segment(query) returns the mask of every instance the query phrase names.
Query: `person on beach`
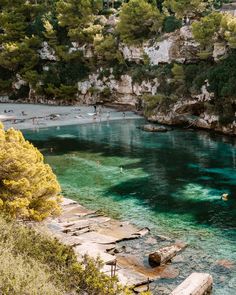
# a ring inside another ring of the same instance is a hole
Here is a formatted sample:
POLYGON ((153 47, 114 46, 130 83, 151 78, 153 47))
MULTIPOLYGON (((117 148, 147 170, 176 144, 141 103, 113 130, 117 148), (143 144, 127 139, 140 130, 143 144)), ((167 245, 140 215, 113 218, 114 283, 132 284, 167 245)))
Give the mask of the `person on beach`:
POLYGON ((94 112, 96 115, 97 111, 97 107, 95 103, 94 108, 94 112))
POLYGON ((123 118, 127 117, 126 116, 125 112, 123 112, 123 118))

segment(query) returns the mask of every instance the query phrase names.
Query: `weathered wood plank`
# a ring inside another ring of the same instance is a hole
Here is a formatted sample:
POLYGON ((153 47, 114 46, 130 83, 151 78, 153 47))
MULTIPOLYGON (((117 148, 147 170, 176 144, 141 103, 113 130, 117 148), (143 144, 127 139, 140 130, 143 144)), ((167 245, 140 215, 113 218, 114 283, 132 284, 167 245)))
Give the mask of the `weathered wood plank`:
POLYGON ((152 266, 157 266, 165 264, 171 260, 177 253, 184 249, 187 245, 186 244, 182 244, 178 243, 180 244, 175 244, 158 250, 150 254, 149 255, 149 264, 152 266))
POLYGON ((204 273, 193 273, 183 281, 171 294, 172 295, 201 295, 210 294, 212 290, 213 280, 212 276, 210 274, 204 273))

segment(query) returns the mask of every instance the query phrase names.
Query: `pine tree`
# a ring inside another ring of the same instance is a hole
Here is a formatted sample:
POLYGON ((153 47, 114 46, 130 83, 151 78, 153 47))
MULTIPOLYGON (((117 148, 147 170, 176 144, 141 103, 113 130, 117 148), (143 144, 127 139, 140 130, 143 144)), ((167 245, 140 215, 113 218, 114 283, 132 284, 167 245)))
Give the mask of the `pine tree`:
POLYGON ((158 9, 151 4, 150 4, 145 0, 132 0, 128 3, 123 5, 120 15, 120 21, 118 24, 117 30, 121 37, 124 42, 128 44, 136 44, 141 43, 149 38, 158 34, 162 25, 163 19, 158 9))
POLYGON ((74 41, 81 43, 83 40, 83 29, 87 27, 93 19, 93 14, 97 12, 102 7, 102 3, 100 0, 94 1, 96 0, 79 0, 81 1, 73 0, 59 0, 57 4, 57 15, 59 22, 60 26, 67 28, 69 37, 74 41))
POLYGON ((0 122, 0 203, 1 209, 10 215, 16 218, 31 219, 39 221, 49 216, 60 214, 60 208, 59 204, 61 199, 60 194, 61 189, 53 172, 49 165, 45 164, 41 153, 31 144, 25 140, 21 132, 17 131, 12 128, 4 131, 2 124, 0 122))

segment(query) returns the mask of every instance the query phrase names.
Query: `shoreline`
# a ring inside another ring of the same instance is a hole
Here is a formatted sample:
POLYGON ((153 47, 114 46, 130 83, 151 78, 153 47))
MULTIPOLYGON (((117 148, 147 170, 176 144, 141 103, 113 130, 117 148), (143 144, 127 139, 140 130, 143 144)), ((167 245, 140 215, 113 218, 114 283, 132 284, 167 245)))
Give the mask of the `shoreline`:
MULTIPOLYGON (((101 271, 109 276, 116 275, 121 285, 130 287, 136 293, 143 291, 154 291, 160 279, 168 279, 172 280, 177 278, 180 272, 177 263, 167 263, 156 266, 151 266, 144 262, 147 258, 147 245, 154 251, 167 245, 172 246, 181 244, 181 242, 162 236, 153 237, 149 228, 141 228, 127 221, 119 220, 113 218, 99 213, 99 211, 89 209, 80 204, 79 202, 63 196, 62 209, 62 213, 59 217, 46 219, 42 225, 50 235, 57 238, 62 243, 72 247, 77 257, 78 261, 82 260, 83 255, 87 255, 95 259, 98 257, 102 260, 104 264, 101 271), (136 247, 138 243, 141 247, 136 247)), ((181 257, 181 252, 185 249, 185 245, 176 255, 176 258, 181 257)), ((174 288, 178 286, 178 282, 176 282, 174 288)))
POLYGON ((65 104, 65 105, 35 102, 37 103, 22 102, 18 101, 14 102, 5 101, 7 102, 0 102, 0 119, 6 128, 15 127, 20 130, 31 129, 36 129, 43 128, 85 124, 106 122, 118 120, 143 119, 152 124, 158 125, 162 125, 167 127, 180 128, 184 130, 189 130, 204 131, 215 134, 232 138, 236 138, 236 134, 223 129, 216 129, 191 125, 191 128, 186 124, 179 125, 147 118, 142 114, 134 110, 132 106, 126 105, 107 104, 103 105, 97 104, 97 109, 101 108, 102 112, 101 115, 97 115, 95 120, 92 114, 94 113, 94 105, 65 104), (9 109, 14 111, 9 113, 4 113, 4 110, 9 110, 9 109), (23 111, 26 115, 22 115, 23 111))
POLYGON ((138 115, 131 111, 123 112, 110 107, 101 107, 98 113, 98 105, 97 108, 97 116, 94 112, 94 106, 64 106, 44 105, 40 104, 34 105, 35 104, 7 103, 0 103, 0 119, 6 128, 14 127, 14 128, 22 130, 27 129, 39 129, 43 128, 64 126, 106 122, 117 120, 142 119, 144 118, 138 115))

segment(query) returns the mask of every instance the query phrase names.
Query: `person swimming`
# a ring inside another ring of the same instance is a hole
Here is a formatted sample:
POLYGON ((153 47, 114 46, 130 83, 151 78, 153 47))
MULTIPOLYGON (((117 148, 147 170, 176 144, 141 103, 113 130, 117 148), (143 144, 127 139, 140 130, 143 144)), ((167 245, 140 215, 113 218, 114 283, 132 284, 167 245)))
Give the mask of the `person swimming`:
POLYGON ((223 195, 222 193, 221 200, 226 201, 228 201, 228 198, 229 194, 225 193, 223 195))

